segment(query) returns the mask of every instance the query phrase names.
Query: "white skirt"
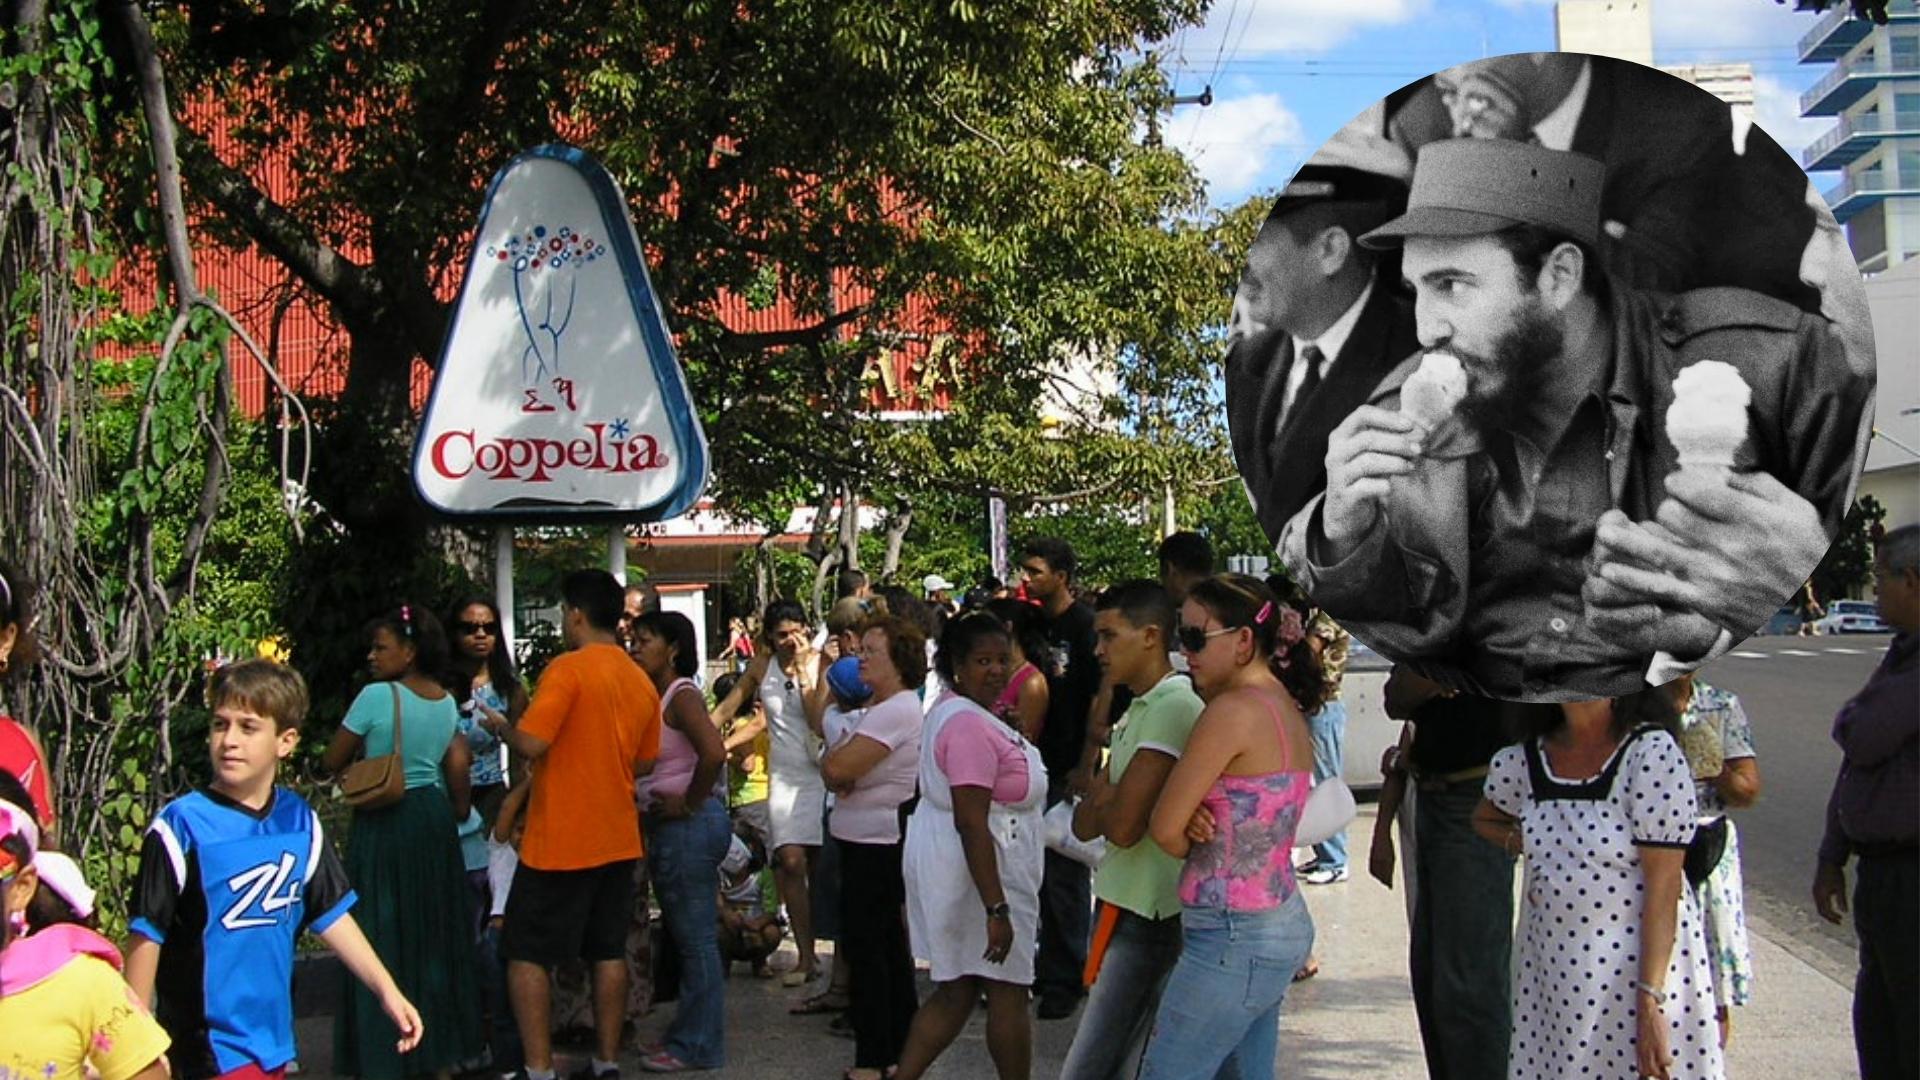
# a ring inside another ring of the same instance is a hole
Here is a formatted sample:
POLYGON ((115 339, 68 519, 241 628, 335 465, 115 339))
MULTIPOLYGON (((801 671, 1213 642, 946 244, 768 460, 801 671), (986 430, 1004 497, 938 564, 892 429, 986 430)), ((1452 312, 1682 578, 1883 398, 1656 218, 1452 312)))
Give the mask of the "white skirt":
POLYGON ((987 946, 985 905, 973 881, 952 815, 923 798, 909 821, 903 859, 910 940, 913 954, 930 963, 932 980, 938 984, 971 975, 1019 985, 1032 985, 1039 916, 1039 898, 1044 856, 1041 815, 1037 807, 1018 811, 996 804, 989 813, 1000 877, 1013 924, 1013 943, 1005 960, 996 964, 984 958, 987 946))
POLYGON ((787 767, 777 760, 770 762, 768 810, 772 848, 790 845, 820 846, 824 839, 824 814, 826 790, 818 769, 810 764, 787 767))

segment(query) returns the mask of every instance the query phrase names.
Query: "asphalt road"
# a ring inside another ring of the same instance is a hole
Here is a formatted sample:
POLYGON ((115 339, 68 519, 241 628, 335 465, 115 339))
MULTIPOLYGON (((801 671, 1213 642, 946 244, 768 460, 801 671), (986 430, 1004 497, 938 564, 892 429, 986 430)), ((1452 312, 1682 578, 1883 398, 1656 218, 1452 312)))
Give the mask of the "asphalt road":
POLYGON ((1831 721, 1841 705, 1862 686, 1883 655, 1890 639, 1886 634, 1815 637, 1756 637, 1748 640, 1701 672, 1708 683, 1738 694, 1753 725, 1763 793, 1755 806, 1735 814, 1741 838, 1747 909, 1751 925, 1832 978, 1850 986, 1857 965, 1852 925, 1832 926, 1815 915, 1809 895, 1815 857, 1824 826, 1825 804, 1841 757, 1830 736, 1831 721))

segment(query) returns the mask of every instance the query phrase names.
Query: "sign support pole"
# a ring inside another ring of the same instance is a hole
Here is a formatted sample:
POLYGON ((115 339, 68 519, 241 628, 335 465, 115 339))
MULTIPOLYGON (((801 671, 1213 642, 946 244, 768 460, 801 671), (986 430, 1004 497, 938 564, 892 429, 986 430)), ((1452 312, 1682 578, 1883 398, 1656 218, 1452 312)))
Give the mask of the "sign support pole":
POLYGON ((627 584, 627 539, 624 524, 617 524, 610 527, 608 539, 609 570, 622 585, 627 584))
POLYGON ((508 523, 495 527, 495 603, 501 619, 501 633, 510 657, 516 656, 516 624, 513 577, 514 527, 508 523))

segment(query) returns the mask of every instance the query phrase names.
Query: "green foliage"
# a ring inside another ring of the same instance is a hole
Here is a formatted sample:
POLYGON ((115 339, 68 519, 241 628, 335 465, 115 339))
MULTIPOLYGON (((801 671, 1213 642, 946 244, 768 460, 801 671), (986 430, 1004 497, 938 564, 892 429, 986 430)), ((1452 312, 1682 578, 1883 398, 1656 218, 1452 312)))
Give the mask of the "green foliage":
POLYGON ((1822 605, 1835 598, 1857 598, 1871 579, 1874 554, 1871 537, 1874 527, 1885 520, 1886 508, 1876 499, 1868 494, 1857 499, 1842 523, 1839 533, 1811 577, 1815 593, 1822 605))
MULTIPOLYGON (((589 148, 622 182, 714 449, 715 496, 753 521, 775 521, 840 481, 865 489, 949 474, 891 456, 884 422, 869 414, 867 370, 904 336, 951 332, 967 343, 966 379, 1003 392, 979 404, 1032 427, 1031 395, 1066 357, 1092 357, 1128 403, 1158 400, 1166 413, 1192 419, 1215 358, 1208 332, 1220 324, 1245 237, 1222 238, 1223 220, 1200 220, 1199 179, 1177 152, 1135 140, 1169 95, 1165 76, 1137 48, 1199 18, 1200 0, 924 5, 804 0, 752 4, 587 2, 514 11, 432 0, 393 20, 334 2, 259 11, 197 0, 154 15, 174 81, 202 88, 228 131, 305 179, 281 204, 304 237, 366 266, 367 277, 330 281, 323 292, 354 338, 348 383, 402 406, 412 356, 434 360, 444 308, 485 182, 518 149, 563 138, 589 148), (723 324, 720 305, 733 296, 762 311, 781 301, 807 332, 769 339, 723 324), (909 311, 909 298, 931 305, 935 322, 909 311), (852 308, 859 316, 839 327, 821 321, 852 308)), ((266 227, 232 203, 215 208, 211 226, 233 240, 261 240, 266 227)), ((302 245, 265 245, 313 284, 315 259, 302 245)), ((189 175, 228 179, 208 156, 188 154, 189 175)))
MULTIPOLYGON (((112 743, 104 791, 64 790, 67 802, 97 802, 101 822, 87 850, 89 876, 105 899, 103 911, 110 929, 121 928, 121 899, 129 894, 144 828, 158 802, 210 779, 206 747, 208 712, 197 692, 150 724, 151 702, 165 698, 166 688, 224 659, 252 656, 261 642, 281 635, 278 591, 290 561, 291 535, 266 428, 242 420, 228 432, 227 457, 230 471, 219 516, 201 551, 196 590, 172 610, 148 654, 135 660, 122 683, 104 688, 107 716, 124 722, 112 743)), ((225 358, 225 328, 198 317, 164 372, 151 354, 128 362, 97 362, 92 373, 98 401, 88 421, 103 462, 134 460, 140 405, 150 397, 155 402, 148 453, 141 465, 115 476, 110 465, 103 467, 97 495, 85 512, 84 542, 107 552, 125 545, 137 514, 152 524, 157 567, 166 573, 183 564, 185 534, 204 479, 204 437, 197 410, 225 358)), ((108 329, 120 343, 137 343, 143 330, 124 321, 108 329)), ((123 579, 107 583, 106 594, 124 596, 128 583, 123 579)), ((89 816, 68 806, 62 816, 71 821, 89 816)), ((164 333, 164 313, 144 327, 164 333)))

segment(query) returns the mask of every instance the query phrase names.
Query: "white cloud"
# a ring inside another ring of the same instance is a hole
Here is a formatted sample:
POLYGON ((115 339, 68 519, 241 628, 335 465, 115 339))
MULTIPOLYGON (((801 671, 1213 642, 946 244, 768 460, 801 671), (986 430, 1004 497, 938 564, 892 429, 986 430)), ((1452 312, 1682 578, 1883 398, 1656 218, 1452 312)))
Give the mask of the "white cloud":
POLYGON ((1832 117, 1804 118, 1799 115, 1800 89, 1777 78, 1756 73, 1754 81, 1754 122, 1800 162, 1802 149, 1834 126, 1836 119, 1832 117))
POLYGON ((1266 93, 1216 100, 1210 108, 1194 111, 1190 120, 1182 116, 1167 128, 1166 143, 1186 154, 1207 182, 1210 201, 1217 206, 1228 205, 1261 186, 1279 187, 1293 163, 1304 157, 1307 150, 1301 121, 1276 94, 1266 93))
POLYGON ((1683 62, 1687 60, 1762 61, 1789 64, 1797 61, 1796 47, 1799 37, 1811 30, 1819 16, 1794 9, 1791 4, 1752 0, 1671 0, 1653 5, 1655 44, 1663 62, 1683 62))
POLYGON ((1405 23, 1428 12, 1433 0, 1213 0, 1204 26, 1188 30, 1180 44, 1189 66, 1209 70, 1223 51, 1234 58, 1284 51, 1326 51, 1342 43, 1360 31, 1405 23))

